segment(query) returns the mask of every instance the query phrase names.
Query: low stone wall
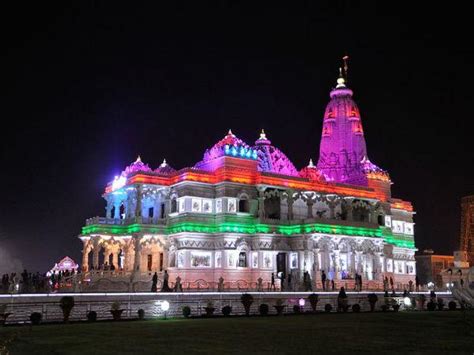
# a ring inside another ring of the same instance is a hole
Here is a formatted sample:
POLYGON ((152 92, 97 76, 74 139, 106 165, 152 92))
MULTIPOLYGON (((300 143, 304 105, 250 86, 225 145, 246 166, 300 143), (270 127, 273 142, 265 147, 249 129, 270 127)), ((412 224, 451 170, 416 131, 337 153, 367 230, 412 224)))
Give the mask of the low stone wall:
MULTIPOLYGON (((166 316, 173 317, 182 317, 182 307, 187 306, 191 307, 191 316, 198 316, 204 314, 207 303, 211 301, 215 308, 215 315, 221 315, 221 308, 228 305, 232 306, 232 314, 244 314, 244 309, 240 301, 241 292, 173 293, 67 293, 33 294, 0 295, 0 304, 7 304, 6 312, 11 313, 7 320, 7 324, 22 323, 28 323, 30 314, 34 312, 42 313, 44 322, 54 322, 62 320, 62 312, 59 306, 60 299, 64 296, 74 296, 75 304, 69 320, 87 320, 86 316, 89 311, 96 311, 98 320, 112 318, 110 311, 112 303, 119 302, 123 311, 122 318, 127 319, 138 318, 137 311, 142 308, 145 312, 145 318, 161 317, 165 315, 160 304, 166 300, 171 304, 166 316)), ((270 314, 277 314, 273 307, 280 298, 286 306, 284 312, 293 314, 293 306, 297 304, 302 297, 305 301, 304 311, 311 311, 311 306, 307 298, 312 292, 248 292, 254 297, 254 302, 251 307, 251 314, 258 314, 258 308, 261 303, 269 304, 270 314)), ((347 292, 349 305, 360 304, 362 312, 370 309, 367 298, 368 292, 347 292)), ((337 303, 337 292, 318 292, 319 299, 317 311, 323 311, 326 304, 330 303, 335 311, 337 303)), ((437 296, 443 298, 447 308, 447 303, 454 299, 451 293, 438 292, 437 296)), ((375 292, 379 298, 376 308, 380 309, 384 299, 382 292, 375 292)), ((401 304, 401 310, 405 309, 402 296, 394 299, 401 304)), ((418 293, 412 293, 410 297, 415 298, 418 293)), ((428 300, 430 293, 423 293, 428 300)))

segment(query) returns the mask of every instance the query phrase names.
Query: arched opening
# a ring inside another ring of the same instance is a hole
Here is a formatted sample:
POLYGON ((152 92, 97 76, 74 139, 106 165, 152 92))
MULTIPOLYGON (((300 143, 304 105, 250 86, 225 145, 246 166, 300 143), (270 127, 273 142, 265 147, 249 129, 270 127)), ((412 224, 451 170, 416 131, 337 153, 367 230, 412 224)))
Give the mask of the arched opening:
POLYGON ((165 218, 165 204, 163 203, 161 203, 160 208, 160 218, 163 219, 165 218))
POLYGON ((102 246, 99 251, 99 255, 98 266, 99 268, 103 268, 105 263, 105 250, 102 246))
POLYGON ((273 219, 280 219, 281 217, 281 206, 280 197, 278 196, 272 195, 270 196, 265 198, 264 204, 265 214, 266 218, 273 219))
POLYGON ((110 218, 115 218, 115 214, 116 208, 117 207, 113 206, 110 213, 110 218))
POLYGON ((383 226, 385 225, 384 216, 380 214, 380 215, 377 216, 377 221, 378 225, 383 226))
POLYGON ((241 267, 247 267, 247 256, 246 252, 241 252, 239 253, 238 266, 241 267))
POLYGON ((153 218, 154 216, 154 209, 155 208, 152 207, 148 208, 148 216, 149 218, 153 218))
POLYGON ((111 269, 112 269, 113 265, 114 267, 113 262, 113 253, 110 253, 108 257, 108 264, 111 269))
POLYGON ((171 202, 171 213, 173 213, 177 212, 177 201, 176 199, 172 199, 171 202))
POLYGON ((152 271, 152 265, 153 267, 152 260, 152 254, 148 254, 147 257, 147 271, 152 271))
MULTIPOLYGON (((92 249, 88 252, 87 259, 87 270, 90 270, 94 268, 93 261, 93 251, 92 249)), ((83 267, 84 269, 84 264, 83 267)))
POLYGON ((120 205, 119 212, 119 218, 121 219, 125 219, 125 207, 123 203, 120 205))
POLYGON ((240 199, 239 202, 239 212, 249 213, 248 212, 250 211, 249 206, 249 201, 246 199, 240 199))

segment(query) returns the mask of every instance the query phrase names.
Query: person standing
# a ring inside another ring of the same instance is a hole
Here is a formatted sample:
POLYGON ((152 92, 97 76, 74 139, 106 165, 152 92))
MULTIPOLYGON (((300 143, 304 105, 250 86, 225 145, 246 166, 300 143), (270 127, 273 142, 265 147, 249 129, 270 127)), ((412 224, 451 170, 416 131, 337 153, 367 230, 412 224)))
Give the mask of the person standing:
POLYGON ((321 271, 321 276, 323 291, 326 291, 326 280, 327 278, 324 270, 321 271))
POLYGON ((275 277, 273 272, 271 275, 271 283, 270 290, 274 289, 272 290, 276 291, 275 282, 275 277))
POLYGON ((157 272, 155 272, 152 278, 152 283, 151 292, 157 292, 157 285, 158 277, 157 272))
POLYGON ((167 270, 165 270, 164 274, 163 285, 161 291, 162 292, 170 292, 172 291, 169 286, 168 284, 169 276, 167 272, 167 270))

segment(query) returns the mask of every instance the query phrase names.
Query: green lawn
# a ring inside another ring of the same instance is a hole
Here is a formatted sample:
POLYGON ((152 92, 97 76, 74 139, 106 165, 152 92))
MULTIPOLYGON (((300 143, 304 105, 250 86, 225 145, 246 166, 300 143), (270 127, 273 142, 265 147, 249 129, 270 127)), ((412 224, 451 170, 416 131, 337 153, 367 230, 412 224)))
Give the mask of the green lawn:
POLYGON ((474 343, 473 312, 468 312, 468 321, 464 320, 463 315, 460 311, 439 312, 370 313, 324 314, 292 316, 215 318, 211 319, 180 319, 62 324, 57 325, 27 326, 11 326, 0 328, 0 343, 4 344, 6 339, 10 354, 31 353, 54 353, 59 354, 88 353, 197 353, 300 352, 306 353, 315 352, 387 352, 398 353, 403 351, 461 353, 474 354, 474 343))

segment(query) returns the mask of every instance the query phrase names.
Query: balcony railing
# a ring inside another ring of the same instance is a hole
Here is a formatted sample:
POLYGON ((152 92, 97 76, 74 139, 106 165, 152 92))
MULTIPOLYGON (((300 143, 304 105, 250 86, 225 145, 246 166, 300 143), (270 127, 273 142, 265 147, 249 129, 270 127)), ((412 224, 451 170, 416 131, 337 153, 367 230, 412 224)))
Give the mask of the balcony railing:
POLYGON ((166 219, 153 218, 145 217, 137 217, 121 219, 114 218, 98 217, 93 217, 86 220, 86 225, 93 225, 97 224, 104 225, 128 225, 137 223, 142 224, 162 224, 160 225, 166 224, 166 219))

